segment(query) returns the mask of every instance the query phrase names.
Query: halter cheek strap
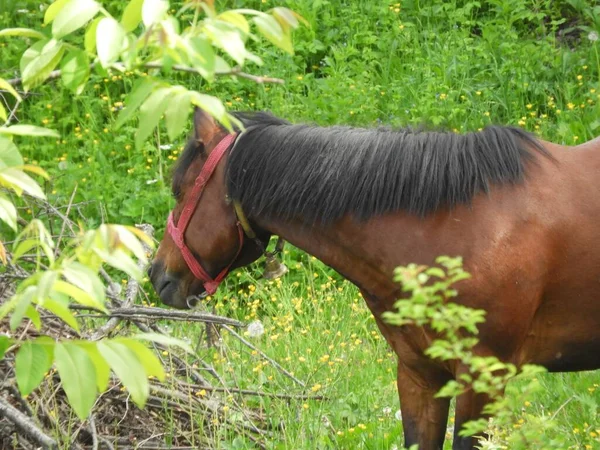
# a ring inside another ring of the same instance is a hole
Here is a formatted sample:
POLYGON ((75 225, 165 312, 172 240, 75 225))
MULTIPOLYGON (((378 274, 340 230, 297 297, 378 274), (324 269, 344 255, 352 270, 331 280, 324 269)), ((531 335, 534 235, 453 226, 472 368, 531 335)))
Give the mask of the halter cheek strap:
POLYGON ((241 223, 238 211, 239 205, 235 207, 237 219, 236 225, 238 230, 239 242, 237 251, 230 263, 213 279, 194 256, 184 240, 185 232, 193 215, 207 183, 211 177, 220 161, 236 138, 238 134, 227 134, 212 151, 197 178, 185 204, 177 224, 174 221, 173 212, 168 216, 167 230, 174 242, 180 250, 187 265, 196 278, 202 281, 205 291, 210 295, 214 294, 222 280, 226 277, 231 267, 241 252, 244 242, 244 231, 247 227, 253 238, 254 233, 247 222, 247 220, 242 213, 243 219, 246 223, 241 223))

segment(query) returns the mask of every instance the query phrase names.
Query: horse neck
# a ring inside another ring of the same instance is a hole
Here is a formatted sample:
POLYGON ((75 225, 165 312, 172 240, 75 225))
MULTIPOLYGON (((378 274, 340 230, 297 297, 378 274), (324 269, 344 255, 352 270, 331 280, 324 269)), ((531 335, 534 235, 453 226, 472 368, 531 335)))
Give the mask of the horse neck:
POLYGON ((361 234, 365 232, 364 227, 360 228, 349 221, 341 221, 336 224, 328 226, 308 226, 299 222, 266 222, 258 221, 260 226, 271 233, 279 236, 288 242, 320 260, 360 288, 364 293, 376 298, 396 297, 399 286, 392 281, 392 273, 385 271, 377 261, 377 257, 361 244, 361 234))

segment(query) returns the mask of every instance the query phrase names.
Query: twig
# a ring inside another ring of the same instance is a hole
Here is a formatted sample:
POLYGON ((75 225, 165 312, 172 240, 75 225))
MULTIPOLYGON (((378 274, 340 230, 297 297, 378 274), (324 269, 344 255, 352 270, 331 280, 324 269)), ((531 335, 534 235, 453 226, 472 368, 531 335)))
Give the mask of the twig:
POLYGON ((555 419, 555 418, 562 409, 570 402, 575 398, 574 394, 573 396, 569 397, 564 403, 560 405, 558 409, 554 412, 550 419, 551 421, 555 419))
POLYGON ((6 389, 19 403, 22 409, 24 409, 28 416, 33 417, 34 414, 28 402, 26 401, 18 390, 14 383, 14 380, 10 380, 0 385, 0 389, 6 389))
MULTIPOLYGON (((121 320, 118 316, 112 316, 112 318, 95 332, 91 335, 90 339, 94 341, 110 334, 117 326, 121 320)), ((131 306, 139 290, 139 284, 135 279, 130 278, 127 284, 126 289, 125 300, 123 304, 125 308, 131 306)), ((153 236, 154 230, 152 226, 148 224, 141 225, 137 225, 144 233, 151 237, 153 236)), ((147 262, 143 260, 138 260, 138 268, 143 272, 147 263, 147 262)), ((150 248, 144 243, 142 243, 145 252, 149 254, 150 248)))
POLYGON ((4 417, 11 421, 20 432, 28 437, 38 445, 39 445, 46 449, 59 449, 56 441, 51 438, 42 431, 38 427, 34 422, 21 412, 8 403, 5 399, 0 397, 0 417, 4 417))
MULTIPOLYGON (((243 72, 242 72, 240 67, 236 67, 228 71, 215 71, 215 76, 235 76, 253 81, 260 84, 269 83, 282 84, 286 83, 282 79, 263 76, 258 76, 243 72)), ((179 65, 173 65, 170 70, 198 74, 198 71, 192 67, 179 65)), ((58 69, 51 72, 48 76, 45 81, 51 81, 61 77, 61 70, 58 69)), ((162 69, 164 66, 160 63, 145 63, 142 67, 149 69, 162 69)), ((23 79, 19 77, 7 81, 12 86, 16 86, 22 84, 23 79)), ((125 71, 125 66, 121 64, 115 64, 115 67, 125 71)), ((93 68, 94 64, 90 65, 90 69, 93 68)))
POLYGON ((262 356, 265 360, 269 361, 272 365, 278 369, 285 375, 304 388, 306 387, 305 383, 300 380, 293 375, 259 349, 246 340, 236 332, 232 329, 226 325, 223 325, 224 330, 225 329, 245 345, 255 351, 262 356))
POLYGON ((99 441, 97 433, 97 431, 93 414, 90 414, 88 421, 89 423, 89 429, 91 433, 92 441, 92 450, 98 450, 99 441))
MULTIPOLYGON (((62 224, 60 233, 56 244, 55 251, 55 257, 57 257, 60 249, 60 245, 65 229, 67 225, 67 221, 63 221, 62 224)), ((75 185, 69 201, 65 215, 68 218, 74 198, 75 195, 77 190, 77 185, 75 185)))
MULTIPOLYGON (((202 322, 228 325, 240 328, 246 325, 239 321, 225 317, 211 314, 172 310, 155 307, 149 307, 133 306, 131 307, 117 307, 109 310, 109 314, 88 314, 90 315, 81 314, 80 317, 88 317, 99 318, 106 317, 131 320, 154 319, 160 320, 161 319, 192 322, 202 322)), ((72 309, 79 310, 97 311, 96 309, 82 305, 74 304, 68 306, 72 309)))
POLYGON ((283 394, 263 392, 237 388, 214 387, 198 386, 187 383, 180 383, 193 390, 202 389, 212 392, 234 393, 244 395, 284 399, 303 400, 327 400, 326 397, 321 395, 315 396, 300 394, 283 394))

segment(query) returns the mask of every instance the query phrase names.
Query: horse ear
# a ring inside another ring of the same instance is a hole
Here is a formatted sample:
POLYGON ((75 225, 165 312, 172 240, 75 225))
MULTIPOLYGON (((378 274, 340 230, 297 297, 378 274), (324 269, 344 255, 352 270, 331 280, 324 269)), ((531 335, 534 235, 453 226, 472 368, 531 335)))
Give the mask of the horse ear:
POLYGON ((198 107, 195 107, 194 112, 194 134, 195 140, 204 144, 208 144, 220 130, 219 126, 212 116, 205 111, 198 107))

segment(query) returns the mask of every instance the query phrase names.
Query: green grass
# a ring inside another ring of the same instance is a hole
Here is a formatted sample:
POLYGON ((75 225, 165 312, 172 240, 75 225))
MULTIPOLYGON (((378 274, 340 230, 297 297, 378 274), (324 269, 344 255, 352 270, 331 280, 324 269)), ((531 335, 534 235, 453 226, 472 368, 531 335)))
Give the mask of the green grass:
MULTIPOLYGON (((304 16, 311 25, 295 33, 296 56, 287 56, 259 42, 265 65, 252 71, 286 79, 286 85, 256 85, 251 82, 221 79, 210 86, 192 77, 173 73, 172 80, 222 97, 231 109, 266 109, 290 120, 332 124, 440 127, 461 132, 474 131, 490 123, 519 125, 557 143, 577 144, 597 135, 600 122, 599 42, 589 41, 586 35, 598 25, 587 2, 527 0, 461 1, 343 2, 339 0, 291 0, 284 3, 304 16)), ((270 444, 272 448, 388 449, 400 442, 401 426, 394 416, 399 407, 395 385, 395 361, 355 288, 301 252, 291 248, 285 258, 291 270, 280 282, 269 283, 259 278, 260 264, 232 275, 214 299, 219 313, 247 321, 259 319, 265 324, 266 334, 252 342, 308 384, 307 392, 327 395, 327 401, 294 401, 252 398, 242 399, 262 411, 271 424, 285 426, 270 444)), ((47 169, 53 177, 46 187, 49 197, 59 205, 67 202, 73 191, 91 227, 105 221, 127 223, 152 222, 161 238, 171 202, 168 174, 184 142, 169 143, 161 133, 137 152, 133 147, 134 122, 116 132, 111 128, 121 104, 139 74, 96 75, 81 96, 76 98, 51 84, 36 90, 25 102, 18 116, 21 121, 56 128, 63 137, 57 142, 20 139, 20 148, 29 161, 47 169)), ((541 390, 522 401, 522 428, 536 416, 556 414, 558 425, 549 433, 566 439, 574 449, 599 448, 600 372, 540 376, 541 390)), ((249 389, 263 389, 269 392, 301 392, 290 380, 225 333, 223 354, 211 349, 207 356, 229 381, 249 389)), ((0 26, 39 26, 41 15, 36 1, 0 2, 0 26)), ((0 44, 1 76, 8 79, 16 75, 19 53, 26 48, 26 42, 3 40, 0 44)), ((173 335, 196 340, 202 328, 192 325, 173 327, 173 335)), ((269 7, 278 2, 240 1, 219 2, 227 6, 269 7)), ((223 436, 222 449, 251 447, 234 436, 223 436)), ((516 397, 521 385, 515 384, 508 394, 516 397)), ((1 229, 2 236, 10 236, 9 230, 1 229)))

